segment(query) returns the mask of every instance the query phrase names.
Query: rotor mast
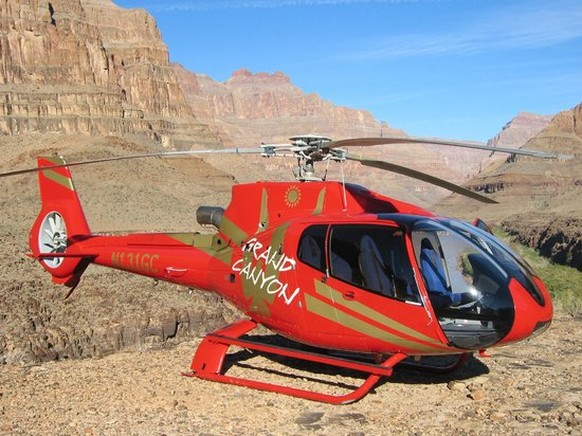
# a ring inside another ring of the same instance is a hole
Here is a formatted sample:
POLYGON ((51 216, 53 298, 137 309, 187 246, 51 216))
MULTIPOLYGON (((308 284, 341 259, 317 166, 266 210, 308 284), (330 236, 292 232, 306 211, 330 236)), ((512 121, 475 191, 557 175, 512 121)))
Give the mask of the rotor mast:
POLYGON ((326 178, 315 175, 314 163, 318 162, 333 160, 333 161, 342 162, 346 160, 346 150, 331 148, 326 145, 332 142, 331 138, 315 135, 302 135, 290 138, 290 143, 277 145, 273 144, 263 144, 263 156, 267 157, 276 156, 281 156, 291 154, 297 159, 297 166, 292 171, 297 181, 322 181, 326 178))

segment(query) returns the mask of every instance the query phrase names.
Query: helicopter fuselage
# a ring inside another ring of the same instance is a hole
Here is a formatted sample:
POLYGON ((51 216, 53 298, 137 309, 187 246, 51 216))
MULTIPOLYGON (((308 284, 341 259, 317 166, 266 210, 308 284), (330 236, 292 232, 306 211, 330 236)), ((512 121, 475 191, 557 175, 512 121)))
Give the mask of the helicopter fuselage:
POLYGON ((199 221, 216 227, 212 233, 171 233, 112 235, 90 234, 67 168, 39 172, 43 208, 31 231, 30 243, 33 254, 52 275, 55 282, 75 286, 88 264, 93 263, 218 293, 253 320, 292 340, 322 348, 383 355, 397 353, 412 355, 457 354, 517 341, 546 328, 552 320, 552 302, 542 282, 519 257, 490 235, 464 223, 437 217, 425 209, 374 193, 360 186, 335 182, 253 183, 233 186, 231 203, 226 209, 205 207, 199 221), (58 250, 61 234, 67 234, 66 243, 58 250))

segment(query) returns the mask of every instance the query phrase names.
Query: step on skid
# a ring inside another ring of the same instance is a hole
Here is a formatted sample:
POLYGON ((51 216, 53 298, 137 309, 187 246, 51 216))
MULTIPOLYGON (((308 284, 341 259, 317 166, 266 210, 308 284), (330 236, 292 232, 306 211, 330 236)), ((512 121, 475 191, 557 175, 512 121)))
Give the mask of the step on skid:
POLYGON ((379 364, 369 363, 287 347, 277 346, 241 338, 255 328, 258 324, 251 320, 241 320, 205 336, 197 349, 188 372, 182 374, 186 376, 252 388, 332 404, 345 404, 357 401, 367 394, 376 384, 381 377, 391 376, 394 366, 408 357, 405 353, 395 353, 379 364), (230 346, 236 346, 244 349, 311 362, 367 373, 368 377, 361 385, 350 392, 342 395, 334 395, 297 388, 256 380, 226 375, 224 367, 225 359, 230 346))

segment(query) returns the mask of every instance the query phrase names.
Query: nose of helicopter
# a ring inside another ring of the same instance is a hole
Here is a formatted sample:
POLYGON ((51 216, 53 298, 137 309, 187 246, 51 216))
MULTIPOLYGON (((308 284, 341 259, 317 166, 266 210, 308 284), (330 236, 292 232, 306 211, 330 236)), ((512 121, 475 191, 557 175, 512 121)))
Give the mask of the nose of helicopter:
POLYGON ((510 292, 514 303, 514 320, 512 328, 509 332, 498 344, 499 345, 515 342, 525 339, 535 334, 539 334, 548 329, 551 323, 553 315, 553 306, 551 298, 547 289, 541 280, 536 277, 532 277, 540 293, 533 297, 517 279, 512 279, 509 285, 510 292))

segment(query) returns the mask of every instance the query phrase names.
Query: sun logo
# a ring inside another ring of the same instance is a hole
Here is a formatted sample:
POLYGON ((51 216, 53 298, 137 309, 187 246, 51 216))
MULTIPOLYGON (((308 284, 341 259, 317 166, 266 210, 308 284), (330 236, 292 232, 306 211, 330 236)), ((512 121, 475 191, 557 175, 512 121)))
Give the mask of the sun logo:
POLYGON ((298 187, 294 186, 290 186, 286 191, 285 196, 285 203, 288 207, 292 208, 298 205, 301 199, 301 193, 298 187))

